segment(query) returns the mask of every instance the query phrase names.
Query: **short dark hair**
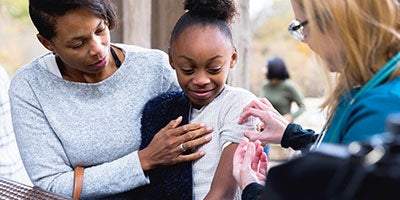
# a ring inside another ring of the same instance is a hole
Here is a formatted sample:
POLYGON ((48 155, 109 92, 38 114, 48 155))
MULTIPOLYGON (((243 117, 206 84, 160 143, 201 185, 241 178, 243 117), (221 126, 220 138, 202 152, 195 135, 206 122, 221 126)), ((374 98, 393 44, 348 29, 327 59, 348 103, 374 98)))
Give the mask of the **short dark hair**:
POLYGON ((56 27, 58 18, 66 14, 67 12, 81 8, 87 9, 95 15, 105 20, 110 30, 116 26, 117 22, 116 8, 113 3, 109 0, 29 0, 29 12, 31 20, 41 36, 50 41, 56 34, 56 27))
POLYGON ((267 60, 267 76, 266 76, 268 80, 275 79, 284 80, 290 78, 289 73, 286 66, 285 62, 279 57, 273 57, 267 60))

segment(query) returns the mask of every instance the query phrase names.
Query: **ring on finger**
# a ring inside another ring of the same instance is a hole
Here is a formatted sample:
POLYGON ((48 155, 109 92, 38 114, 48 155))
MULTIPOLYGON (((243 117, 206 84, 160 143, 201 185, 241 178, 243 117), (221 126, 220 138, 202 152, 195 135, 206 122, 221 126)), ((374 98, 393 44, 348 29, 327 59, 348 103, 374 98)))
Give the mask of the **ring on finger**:
POLYGON ((183 143, 182 142, 179 146, 182 153, 184 153, 186 150, 184 147, 183 143))

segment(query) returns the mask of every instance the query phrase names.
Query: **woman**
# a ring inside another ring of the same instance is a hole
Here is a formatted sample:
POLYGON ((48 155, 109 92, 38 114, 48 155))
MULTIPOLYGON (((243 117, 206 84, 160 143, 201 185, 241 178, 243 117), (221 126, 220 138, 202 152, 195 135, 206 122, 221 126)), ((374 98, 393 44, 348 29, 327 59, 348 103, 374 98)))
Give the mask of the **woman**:
POLYGON ((182 115, 185 123, 201 122, 213 127, 212 141, 198 148, 193 148, 184 144, 182 150, 204 151, 206 153, 204 157, 192 163, 184 163, 177 165, 154 169, 148 172, 152 183, 138 192, 150 199, 193 199, 197 200, 210 199, 229 200, 240 199, 240 191, 232 174, 232 162, 233 154, 245 130, 255 130, 256 120, 250 120, 242 125, 236 124, 244 106, 256 99, 255 95, 243 89, 226 85, 229 70, 235 66, 238 56, 232 37, 231 24, 236 14, 236 7, 233 0, 185 0, 184 5, 185 12, 174 26, 170 39, 169 57, 170 63, 175 71, 182 90, 165 93, 150 101, 144 109, 142 121, 142 148, 146 146, 156 132, 170 120, 182 115))
MULTIPOLYGON (((292 122, 305 111, 304 97, 301 91, 298 87, 294 82, 290 80, 290 76, 285 63, 283 59, 279 57, 272 57, 267 60, 266 73, 266 79, 261 88, 261 97, 268 99, 276 110, 282 115, 290 122, 292 122), (292 103, 296 103, 298 107, 296 111, 292 111, 292 103)), ((265 144, 264 150, 269 157, 270 144, 265 144)), ((293 150, 287 149, 281 149, 281 147, 277 147, 287 153, 289 159, 293 150)))
MULTIPOLYGON (((254 101, 246 107, 239 121, 240 124, 250 116, 259 117, 265 124, 264 129, 261 134, 247 131, 246 136, 253 140, 260 140, 264 142, 279 143, 284 147, 307 150, 318 145, 319 141, 338 144, 348 144, 352 142, 365 140, 375 134, 384 132, 386 118, 391 114, 400 112, 400 82, 399 55, 400 45, 399 24, 400 8, 399 1, 395 0, 380 1, 366 0, 321 1, 317 0, 306 1, 302 0, 291 0, 292 6, 296 19, 289 27, 289 31, 298 39, 308 44, 312 50, 316 52, 326 64, 328 70, 339 74, 333 91, 329 94, 322 107, 328 110, 328 120, 325 127, 326 132, 322 134, 316 134, 311 130, 304 130, 298 125, 290 123, 275 110, 267 100, 254 101)), ((255 145, 250 145, 252 150, 248 154, 240 145, 235 154, 234 169, 235 176, 242 187, 261 180, 240 178, 250 175, 242 169, 248 169, 248 163, 240 162, 247 156, 254 157, 254 161, 261 157, 254 154, 255 145)), ((252 173, 257 174, 263 173, 253 168, 252 173)), ((249 147, 245 141, 242 147, 249 147)))
POLYGON ((168 56, 161 51, 120 44, 110 44, 110 30, 116 25, 116 12, 110 0, 29 0, 29 10, 31 18, 38 31, 37 38, 50 52, 39 57, 18 70, 14 76, 9 91, 12 110, 13 122, 17 141, 25 167, 34 185, 65 196, 73 196, 74 168, 78 166, 84 166, 82 199, 112 199, 126 198, 124 192, 149 183, 146 172, 158 166, 196 160, 205 154, 201 151, 186 155, 182 154, 179 145, 183 143, 195 147, 205 144, 212 139, 208 135, 213 129, 200 124, 193 124, 177 127, 181 119, 173 120, 159 131, 147 147, 139 151, 141 141, 140 128, 141 112, 146 102, 158 94, 179 88, 176 78, 168 63, 168 56))
POLYGON ((292 122, 305 111, 304 97, 301 91, 294 82, 290 81, 290 76, 285 63, 282 58, 278 57, 272 57, 268 59, 266 69, 266 80, 263 84, 261 88, 261 97, 267 98, 278 112, 282 115, 290 122, 292 122), (292 103, 296 103, 298 107, 297 111, 292 112, 292 103))

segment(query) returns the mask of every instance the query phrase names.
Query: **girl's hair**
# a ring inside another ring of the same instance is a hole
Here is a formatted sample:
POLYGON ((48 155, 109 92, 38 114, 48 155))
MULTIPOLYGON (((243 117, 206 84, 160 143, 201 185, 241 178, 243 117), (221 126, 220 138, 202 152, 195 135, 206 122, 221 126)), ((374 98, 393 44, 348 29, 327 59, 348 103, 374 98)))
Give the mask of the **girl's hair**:
POLYGON ((32 21, 41 36, 50 41, 57 33, 56 32, 58 18, 64 16, 67 12, 78 9, 83 8, 88 10, 96 16, 105 20, 110 30, 114 28, 117 24, 117 20, 116 9, 111 0, 29 0, 29 13, 32 21))
POLYGON ((184 9, 187 11, 180 18, 175 25, 172 31, 170 41, 170 46, 174 40, 188 27, 197 25, 204 26, 216 26, 232 43, 232 36, 230 24, 233 22, 234 18, 237 14, 234 0, 184 0, 184 9))
POLYGON ((274 79, 285 80, 289 78, 290 78, 285 62, 279 57, 272 57, 267 60, 267 73, 266 78, 269 80, 274 79))
MULTIPOLYGON (((304 10, 307 16, 309 23, 309 31, 310 39, 317 45, 317 49, 323 46, 323 41, 318 41, 321 35, 325 34, 332 38, 337 45, 333 51, 337 54, 332 58, 335 70, 339 72, 336 82, 336 86, 332 88, 321 108, 327 109, 329 118, 331 118, 337 107, 340 97, 354 87, 362 86, 376 74, 400 49, 400 37, 399 33, 400 25, 400 6, 398 0, 342 0, 338 1, 312 0, 295 0, 304 10)), ((389 79, 400 75, 399 67, 389 79)))

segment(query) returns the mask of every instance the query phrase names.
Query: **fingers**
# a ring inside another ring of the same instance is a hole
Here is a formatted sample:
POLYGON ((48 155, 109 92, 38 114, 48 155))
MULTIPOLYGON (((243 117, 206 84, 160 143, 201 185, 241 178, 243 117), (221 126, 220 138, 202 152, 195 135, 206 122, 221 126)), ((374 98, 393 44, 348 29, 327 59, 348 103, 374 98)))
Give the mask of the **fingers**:
POLYGON ((205 152, 203 151, 198 151, 188 154, 182 154, 177 157, 176 160, 177 163, 184 162, 192 161, 195 160, 199 159, 205 155, 205 152))
MULTIPOLYGON (((182 142, 178 145, 179 149, 181 155, 182 154, 186 151, 195 148, 211 141, 212 137, 210 133, 212 133, 213 129, 211 127, 207 127, 201 124, 188 124, 181 128, 182 127, 177 128, 177 134, 177 140, 182 142), (185 132, 182 134, 180 132, 185 132)), ((183 159, 190 159, 201 155, 189 156, 183 159)))
POLYGON ((250 166, 252 167, 254 163, 254 160, 253 160, 255 153, 255 144, 251 142, 250 141, 247 145, 247 147, 245 151, 244 156, 242 163, 242 170, 243 168, 248 169, 246 168, 250 166))
POLYGON ((200 136, 210 133, 210 130, 206 130, 210 128, 211 127, 206 127, 205 124, 199 123, 194 123, 192 124, 188 124, 178 127, 174 128, 173 131, 174 132, 173 135, 176 136, 185 135, 183 134, 188 135, 187 138, 189 139, 193 139, 200 136), (189 133, 190 132, 189 136, 187 133, 189 133))
POLYGON ((183 117, 181 116, 179 116, 175 121, 175 125, 174 123, 172 127, 174 128, 178 126, 182 121, 183 117))
POLYGON ((234 154, 233 162, 234 164, 238 163, 236 164, 242 163, 244 154, 245 152, 245 146, 246 148, 247 144, 249 141, 248 139, 244 137, 240 142, 234 154))
POLYGON ((181 143, 179 146, 182 154, 183 153, 186 151, 186 150, 184 146, 184 143, 181 143))
POLYGON ((245 122, 250 115, 245 111, 247 111, 252 108, 256 108, 259 109, 257 100, 254 100, 251 102, 243 108, 243 112, 239 119, 239 124, 241 124, 245 122), (246 115, 244 114, 247 113, 246 115))
POLYGON ((259 105, 263 105, 267 107, 273 107, 273 105, 265 98, 260 98, 259 100, 261 104, 259 105))
POLYGON ((260 109, 262 109, 263 105, 261 104, 263 104, 260 100, 262 99, 256 99, 258 100, 254 100, 247 105, 243 108, 244 111, 251 108, 260 109))
POLYGON ((248 109, 243 111, 240 116, 239 119, 238 123, 241 124, 245 123, 250 116, 256 117, 260 118, 263 122, 263 123, 267 123, 262 120, 262 119, 266 117, 266 114, 268 110, 262 110, 254 108, 250 108, 248 109))
POLYGON ((243 134, 251 141, 255 141, 260 139, 262 135, 260 134, 262 133, 251 131, 247 131, 243 134))
POLYGON ((259 170, 260 174, 264 175, 265 176, 266 176, 266 172, 268 168, 268 163, 267 156, 265 152, 263 152, 260 157, 260 161, 259 170))
POLYGON ((246 150, 247 144, 249 141, 247 138, 243 137, 236 149, 234 154, 233 161, 233 170, 232 172, 235 179, 238 183, 241 182, 240 170, 242 166, 241 166, 243 161, 244 155, 246 150))
POLYGON ((189 124, 180 126, 183 117, 179 117, 174 120, 172 120, 155 135, 147 147, 139 151, 141 163, 143 164, 143 169, 146 170, 159 166, 175 164, 175 163, 195 160, 201 158, 204 154, 204 152, 197 152, 186 155, 181 155, 187 150, 192 149, 209 142, 211 139, 212 128, 199 123, 195 124, 189 124))
POLYGON ((272 104, 266 99, 264 98, 260 98, 262 99, 254 100, 251 103, 244 107, 242 114, 239 119, 239 122, 237 123, 241 124, 244 123, 247 119, 247 118, 251 116, 260 118, 265 124, 267 122, 264 120, 263 119, 268 116, 265 115, 278 114, 280 113, 272 106, 272 104))
POLYGON ((258 132, 262 132, 264 130, 265 126, 266 125, 262 122, 261 122, 256 125, 256 129, 258 132))
POLYGON ((273 108, 272 104, 265 98, 259 98, 261 99, 254 100, 249 104, 243 108, 243 111, 245 111, 252 108, 254 109, 265 110, 271 108, 273 108))
POLYGON ((255 146, 255 153, 254 157, 252 161, 252 169, 255 171, 259 171, 259 166, 260 158, 262 154, 264 151, 262 145, 261 147, 261 142, 258 140, 254 142, 255 146))
POLYGON ((173 120, 170 121, 165 128, 168 129, 176 128, 182 121, 183 117, 182 119, 182 116, 179 116, 177 119, 173 120))
POLYGON ((185 141, 187 141, 183 143, 184 145, 184 149, 186 150, 193 149, 200 146, 205 144, 209 142, 212 138, 211 134, 209 134, 203 137, 199 137, 195 136, 197 138, 195 139, 190 140, 184 139, 179 139, 185 141))

